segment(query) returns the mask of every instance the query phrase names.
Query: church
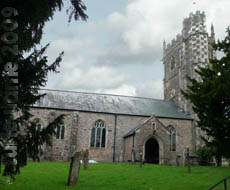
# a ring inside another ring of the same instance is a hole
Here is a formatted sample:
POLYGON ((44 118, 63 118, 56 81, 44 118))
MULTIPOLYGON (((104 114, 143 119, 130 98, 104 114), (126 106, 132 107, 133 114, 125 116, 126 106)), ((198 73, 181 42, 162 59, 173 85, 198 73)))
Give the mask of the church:
POLYGON ((178 165, 182 165, 185 159, 185 152, 188 147, 191 155, 195 155, 195 151, 201 144, 200 134, 201 132, 196 126, 196 119, 195 115, 192 111, 191 105, 181 94, 180 89, 186 90, 188 83, 186 75, 200 80, 194 70, 199 65, 204 66, 209 63, 209 58, 213 58, 215 54, 210 45, 215 39, 214 27, 211 25, 211 35, 206 31, 205 16, 204 12, 197 11, 196 13, 190 13, 189 17, 184 19, 181 33, 167 45, 164 40, 163 47, 163 56, 162 60, 164 65, 164 100, 136 97, 67 91, 53 90, 41 90, 41 93, 47 93, 41 100, 31 107, 31 113, 40 121, 41 125, 45 126, 54 118, 61 114, 65 114, 64 125, 57 128, 57 133, 53 140, 53 147, 44 146, 44 159, 56 161, 69 161, 74 152, 87 149, 89 150, 89 159, 108 162, 127 161, 135 160, 138 161, 142 158, 146 163, 178 165))

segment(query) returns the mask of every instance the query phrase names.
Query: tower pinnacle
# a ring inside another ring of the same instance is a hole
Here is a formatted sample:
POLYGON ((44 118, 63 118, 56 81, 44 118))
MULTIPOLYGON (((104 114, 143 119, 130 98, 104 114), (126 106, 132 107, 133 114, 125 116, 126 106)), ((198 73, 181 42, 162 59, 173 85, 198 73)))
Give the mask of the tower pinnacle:
POLYGON ((165 52, 166 46, 166 41, 164 39, 163 44, 163 49, 165 52))
POLYGON ((213 23, 211 25, 211 37, 215 37, 215 35, 213 23))
POLYGON ((213 23, 211 25, 211 43, 215 43, 215 35, 213 23))

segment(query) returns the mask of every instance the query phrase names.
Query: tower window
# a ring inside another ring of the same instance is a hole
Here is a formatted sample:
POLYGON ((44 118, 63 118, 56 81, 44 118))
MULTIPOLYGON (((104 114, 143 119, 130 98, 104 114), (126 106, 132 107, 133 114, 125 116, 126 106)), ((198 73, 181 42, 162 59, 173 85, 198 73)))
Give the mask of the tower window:
POLYGON ((170 98, 174 98, 176 94, 176 90, 174 89, 173 88, 170 92, 170 98))
POLYGON ((91 136, 90 143, 90 147, 103 148, 104 148, 106 143, 105 144, 106 140, 106 130, 104 121, 100 120, 97 120, 94 124, 94 125, 91 130, 91 136))
POLYGON ((172 56, 170 61, 171 69, 172 71, 175 67, 175 58, 172 56))

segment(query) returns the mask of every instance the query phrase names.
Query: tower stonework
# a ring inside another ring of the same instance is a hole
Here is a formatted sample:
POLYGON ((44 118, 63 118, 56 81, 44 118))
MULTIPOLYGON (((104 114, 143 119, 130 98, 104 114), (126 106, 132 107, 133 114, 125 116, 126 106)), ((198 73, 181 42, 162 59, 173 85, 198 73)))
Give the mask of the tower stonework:
MULTIPOLYGON (((176 36, 176 39, 173 39, 168 45, 164 40, 163 47, 163 53, 164 75, 164 100, 172 100, 176 102, 183 112, 191 113, 191 114, 195 120, 197 119, 195 114, 193 112, 191 103, 182 96, 180 89, 186 90, 189 83, 185 75, 187 75, 198 80, 201 80, 199 76, 196 74, 195 69, 199 66, 204 66, 209 64, 209 59, 215 57, 215 53, 211 45, 215 40, 215 36, 213 24, 211 27, 211 34, 210 37, 206 29, 206 17, 204 12, 196 11, 196 13, 190 13, 189 17, 184 19, 183 24, 182 32, 176 36)), ((196 136, 200 136, 200 130, 196 128, 196 136)), ((196 143, 199 147, 200 143, 200 139, 196 138, 196 143)))
POLYGON ((204 12, 197 11, 196 14, 190 13, 189 17, 184 19, 182 32, 176 36, 176 39, 173 39, 168 45, 164 41, 163 50, 163 54, 164 74, 165 72, 164 81, 164 100, 173 100, 186 112, 192 113, 191 104, 181 95, 180 89, 186 90, 188 83, 186 76, 187 75, 193 78, 200 80, 195 71, 198 65, 203 66, 207 65, 209 62, 209 58, 213 58, 215 56, 215 52, 212 50, 211 43, 215 42, 215 37, 214 28, 212 24, 211 31, 211 35, 209 36, 207 31, 205 21, 206 17, 204 12))

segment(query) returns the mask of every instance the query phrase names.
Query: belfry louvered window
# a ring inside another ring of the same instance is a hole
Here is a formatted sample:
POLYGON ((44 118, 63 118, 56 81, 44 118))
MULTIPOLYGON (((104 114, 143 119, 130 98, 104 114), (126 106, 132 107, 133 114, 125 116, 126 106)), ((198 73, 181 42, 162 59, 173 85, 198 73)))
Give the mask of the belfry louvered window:
POLYGON ((90 143, 90 147, 103 148, 105 147, 106 137, 106 129, 104 121, 100 120, 97 120, 94 124, 94 125, 91 130, 91 136, 90 143))
POLYGON ((175 67, 175 57, 172 56, 170 61, 171 69, 172 71, 175 67))

